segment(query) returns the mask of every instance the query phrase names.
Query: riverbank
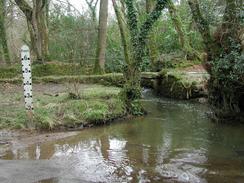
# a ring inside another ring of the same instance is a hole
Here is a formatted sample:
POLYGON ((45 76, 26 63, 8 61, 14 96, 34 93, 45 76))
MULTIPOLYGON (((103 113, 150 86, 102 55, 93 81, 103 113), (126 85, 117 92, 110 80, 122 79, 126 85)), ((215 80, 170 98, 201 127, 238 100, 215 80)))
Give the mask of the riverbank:
POLYGON ((25 111, 24 107, 23 94, 21 86, 10 84, 5 84, 0 87, 0 101, 1 99, 0 108, 0 128, 6 128, 11 129, 33 127, 40 129, 50 130, 57 129, 61 130, 64 129, 81 129, 88 126, 103 124, 115 119, 120 118, 126 115, 126 111, 124 105, 119 96, 120 88, 114 87, 108 87, 100 85, 87 85, 75 83, 67 83, 59 84, 47 83, 45 84, 34 84, 33 87, 34 109, 34 118, 33 123, 29 123, 25 111))
MULTIPOLYGON (((199 65, 190 65, 187 67, 179 65, 177 68, 165 67, 159 72, 143 72, 141 75, 141 83, 142 87, 151 88, 155 90, 161 96, 173 98, 178 99, 182 99, 186 100, 191 99, 202 97, 207 97, 208 93, 206 88, 206 84, 210 76, 202 66, 198 64, 199 65)), ((86 73, 79 65, 69 64, 65 64, 50 63, 42 65, 33 65, 33 78, 32 76, 33 83, 37 84, 46 83, 50 83, 61 84, 67 82, 71 83, 88 84, 99 84, 107 86, 111 86, 122 87, 124 83, 124 78, 122 73, 111 73, 100 75, 86 75, 86 73)), ((22 78, 21 73, 17 73, 17 65, 12 68, 0 68, 0 83, 18 84, 22 84, 22 78)))
MULTIPOLYGON (((120 88, 124 83, 124 79, 122 73, 113 73, 101 75, 79 75, 85 72, 76 64, 65 64, 49 63, 42 65, 33 65, 33 81, 34 103, 35 111, 33 124, 28 122, 23 105, 23 90, 21 85, 22 81, 21 73, 17 73, 19 67, 15 66, 11 68, 1 68, 0 81, 0 129, 6 128, 11 129, 22 128, 35 128, 39 129, 52 130, 56 129, 60 130, 75 129, 81 129, 88 126, 98 125, 106 123, 115 119, 122 118, 127 115, 124 104, 119 97, 120 88)), ((207 97, 206 84, 209 76, 200 64, 188 67, 170 68, 165 68, 160 72, 143 72, 141 83, 142 87, 150 88, 154 90, 158 95, 171 98, 187 100, 202 97, 207 97)))
POLYGON ((204 70, 196 70, 189 68, 185 69, 187 70, 180 70, 166 69, 162 70, 159 74, 159 79, 156 80, 154 86, 154 90, 160 95, 166 97, 177 99, 185 100, 198 98, 205 97, 207 98, 208 96, 207 86, 207 82, 209 78, 209 74, 204 70))

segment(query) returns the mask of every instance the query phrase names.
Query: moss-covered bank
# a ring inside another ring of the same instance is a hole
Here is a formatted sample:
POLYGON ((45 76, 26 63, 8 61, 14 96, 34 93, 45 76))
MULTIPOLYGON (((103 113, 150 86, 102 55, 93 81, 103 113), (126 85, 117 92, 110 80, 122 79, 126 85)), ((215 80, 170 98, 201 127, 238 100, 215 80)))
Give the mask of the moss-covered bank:
MULTIPOLYGON (((59 85, 55 84, 51 85, 46 85, 40 84, 34 86, 34 107, 35 107, 33 124, 39 129, 81 128, 93 125, 103 124, 114 119, 122 117, 126 115, 124 104, 120 99, 119 95, 120 89, 116 87, 108 87, 97 85, 82 85, 76 86, 68 84, 59 85), (80 97, 73 97, 74 94, 80 97)), ((0 96, 1 100, 0 109, 0 128, 26 128, 29 124, 23 105, 22 90, 14 85, 6 85, 1 88, 0 96)))
POLYGON ((176 70, 162 70, 159 75, 159 79, 155 80, 154 87, 155 90, 161 95, 167 97, 178 99, 189 99, 201 97, 206 97, 207 95, 206 84, 209 77, 208 73, 202 72, 188 72, 176 70))
MULTIPOLYGON (((87 71, 78 64, 61 63, 53 62, 49 62, 51 63, 41 64, 36 64, 32 65, 32 72, 33 76, 38 77, 50 76, 51 75, 55 76, 72 75, 76 75, 87 74, 87 71)), ((20 63, 15 65, 9 66, 0 68, 0 79, 2 79, 9 78, 7 79, 17 78, 22 76, 21 67, 20 63)))
MULTIPOLYGON (((73 83, 94 84, 100 84, 108 86, 115 86, 119 87, 123 86, 124 83, 124 79, 123 74, 119 73, 108 73, 110 74, 96 75, 62 75, 58 76, 52 75, 40 77, 38 77, 33 74, 33 78, 32 78, 34 83, 56 83, 56 84, 60 83, 69 82, 73 83)), ((153 84, 154 80, 158 78, 158 73, 150 72, 146 73, 142 73, 142 86, 146 87, 153 88, 153 84)), ((18 76, 20 77, 10 78, 4 78, 0 79, 0 83, 21 84, 22 82, 22 77, 18 76)))
MULTIPOLYGON (((146 72, 142 73, 142 78, 141 83, 142 87, 146 87, 155 89, 159 94, 163 96, 168 97, 179 99, 188 99, 200 97, 207 95, 205 84, 209 76, 206 72, 188 72, 184 71, 183 66, 178 65, 182 62, 177 63, 179 68, 165 69, 160 72, 146 72)), ((33 65, 32 69, 33 75, 33 83, 63 83, 68 82, 72 83, 95 84, 100 84, 108 86, 115 86, 119 87, 123 86, 124 82, 124 76, 120 73, 112 73, 101 75, 85 75, 86 73, 79 65, 75 64, 48 63, 43 65, 33 65)), ((22 83, 22 73, 18 71, 21 70, 20 66, 14 66, 10 68, 0 68, 0 83, 11 83, 13 84, 22 83)), ((188 63, 191 64, 195 63, 188 63)))

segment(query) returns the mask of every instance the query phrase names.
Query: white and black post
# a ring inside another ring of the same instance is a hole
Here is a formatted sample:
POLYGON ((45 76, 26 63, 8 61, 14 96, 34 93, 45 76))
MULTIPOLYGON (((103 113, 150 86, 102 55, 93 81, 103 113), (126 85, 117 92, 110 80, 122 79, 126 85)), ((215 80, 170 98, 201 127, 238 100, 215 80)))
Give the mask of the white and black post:
POLYGON ((22 68, 23 78, 24 94, 25 104, 25 108, 27 112, 28 117, 32 123, 33 120, 33 112, 34 108, 33 107, 32 90, 32 77, 31 70, 30 53, 29 46, 25 45, 21 47, 21 58, 22 68))

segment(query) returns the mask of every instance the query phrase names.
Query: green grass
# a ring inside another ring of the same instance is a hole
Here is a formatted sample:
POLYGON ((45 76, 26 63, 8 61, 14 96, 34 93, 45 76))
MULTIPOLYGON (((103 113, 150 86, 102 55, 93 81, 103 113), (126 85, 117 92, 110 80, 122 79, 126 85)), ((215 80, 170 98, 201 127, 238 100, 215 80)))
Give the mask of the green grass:
POLYGON ((19 65, 17 66, 5 67, 1 67, 0 70, 0 79, 13 78, 17 77, 19 75, 22 73, 21 70, 21 66, 19 65))
MULTIPOLYGON (((127 114, 123 103, 120 99, 119 95, 120 89, 115 87, 108 87, 96 85, 91 85, 91 87, 88 87, 80 91, 80 99, 76 100, 70 98, 68 93, 61 93, 57 96, 51 96, 43 94, 39 94, 34 97, 34 104, 35 108, 34 113, 34 125, 39 129, 48 129, 69 128, 73 128, 78 127, 82 125, 84 126, 92 124, 96 125, 105 123, 114 119, 122 117, 127 114)), ((20 97, 21 96, 17 95, 10 101, 10 105, 7 105, 4 107, 1 106, 0 113, 0 128, 26 128, 28 125, 28 119, 25 113, 23 106, 23 101, 20 101, 20 97), (13 105, 16 101, 19 105, 13 105)), ((5 95, 0 95, 1 101, 4 101, 3 96, 7 102, 8 100, 5 95)), ((10 97, 12 95, 6 95, 10 97)))

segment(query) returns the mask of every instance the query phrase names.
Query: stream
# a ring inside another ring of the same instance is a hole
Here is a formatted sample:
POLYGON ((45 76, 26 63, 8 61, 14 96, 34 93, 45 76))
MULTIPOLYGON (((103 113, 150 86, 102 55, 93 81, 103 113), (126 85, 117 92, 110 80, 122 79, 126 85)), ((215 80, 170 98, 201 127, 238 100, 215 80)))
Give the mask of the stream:
POLYGON ((83 130, 76 135, 53 141, 33 144, 26 147, 9 151, 0 160, 0 182, 5 183, 10 182, 27 183, 31 182, 40 183, 113 182, 111 183, 122 182, 190 182, 194 183, 201 182, 229 182, 244 182, 244 126, 238 125, 234 126, 212 123, 206 114, 211 110, 205 105, 187 101, 178 101, 170 99, 160 98, 155 97, 150 91, 145 89, 143 103, 148 112, 147 116, 126 120, 119 120, 109 125, 101 126, 83 130))

